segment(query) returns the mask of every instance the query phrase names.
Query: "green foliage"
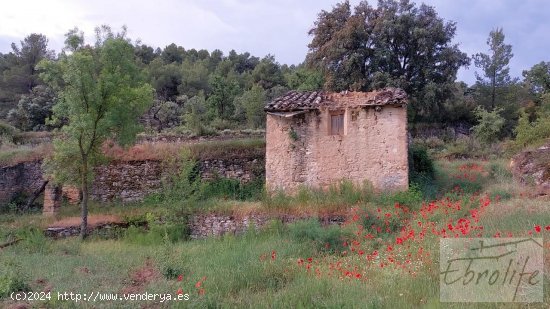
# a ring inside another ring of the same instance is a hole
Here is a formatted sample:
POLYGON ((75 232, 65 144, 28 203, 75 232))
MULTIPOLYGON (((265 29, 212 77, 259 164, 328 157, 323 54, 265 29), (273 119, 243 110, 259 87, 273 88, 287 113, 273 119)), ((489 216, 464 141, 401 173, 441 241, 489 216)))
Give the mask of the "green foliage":
POLYGON ((27 292, 31 291, 30 287, 26 282, 26 277, 21 269, 21 265, 12 260, 3 260, 0 265, 0 300, 4 299, 8 299, 13 292, 27 292))
POLYGON ((285 76, 289 88, 300 91, 314 91, 322 89, 324 82, 325 82, 323 76, 322 72, 313 69, 309 69, 304 66, 300 66, 285 76))
POLYGON ((42 131, 47 129, 46 124, 46 120, 52 115, 52 108, 56 101, 57 100, 54 91, 50 88, 43 85, 38 85, 32 89, 30 93, 22 96, 15 109, 10 110, 7 117, 8 121, 23 131, 27 131, 31 130, 36 131, 42 131))
POLYGON ((0 120, 0 146, 8 144, 12 144, 14 140, 14 137, 18 130, 16 128, 5 122, 0 120))
POLYGON ((120 145, 129 145, 141 128, 137 120, 151 105, 153 97, 153 90, 151 86, 143 82, 143 78, 134 60, 134 48, 125 37, 126 28, 121 34, 114 35, 108 26, 96 29, 97 40, 94 48, 84 47, 63 58, 56 62, 47 61, 39 63, 43 72, 41 76, 59 95, 59 100, 53 109, 53 122, 65 123, 61 129, 61 133, 53 142, 53 156, 45 162, 47 172, 58 182, 70 182, 78 184, 83 193, 82 207, 82 239, 86 236, 88 192, 88 184, 93 176, 93 167, 103 159, 101 147, 107 139, 115 139, 120 145))
POLYGON ((497 106, 495 105, 503 98, 497 95, 497 91, 507 86, 511 83, 508 64, 513 56, 512 51, 512 46, 504 43, 505 36, 501 27, 491 31, 488 38, 487 43, 489 47, 489 54, 479 53, 473 56, 475 66, 482 69, 483 75, 476 74, 477 82, 480 87, 487 89, 488 94, 487 98, 488 104, 484 105, 488 108, 493 109, 497 106))
POLYGON ((198 170, 198 165, 195 159, 191 158, 191 154, 188 149, 184 149, 178 158, 173 158, 165 162, 167 169, 173 171, 167 178, 163 179, 163 187, 161 191, 148 197, 148 200, 153 201, 181 209, 193 207, 194 203, 200 199, 200 189, 201 183, 198 170))
POLYGON ((256 84, 250 90, 246 91, 240 96, 235 98, 235 102, 236 114, 243 113, 247 122, 249 128, 261 128, 265 127, 265 120, 266 118, 264 110, 265 103, 266 99, 266 95, 264 89, 260 85, 256 84), (243 112, 239 112, 240 109, 243 112))
POLYGON ((219 75, 214 75, 216 76, 212 76, 210 84, 212 88, 212 92, 207 101, 215 116, 222 119, 226 119, 230 118, 233 114, 234 108, 233 101, 239 91, 239 87, 237 83, 219 75))
POLYGON ((311 219, 307 220, 299 221, 288 226, 289 233, 293 239, 303 242, 310 242, 314 244, 317 250, 331 253, 340 252, 348 248, 343 245, 347 240, 351 239, 352 235, 351 231, 349 231, 338 226, 331 226, 323 227, 318 219, 311 219))
POLYGON ((474 110, 474 112, 478 120, 478 124, 473 127, 474 136, 481 142, 485 144, 489 144, 498 141, 505 121, 503 117, 499 114, 502 112, 502 108, 496 108, 490 112, 486 110, 483 107, 479 106, 474 110))
POLYGON ((411 181, 418 177, 423 177, 434 178, 434 168, 433 161, 429 155, 426 147, 424 147, 417 145, 412 145, 409 149, 408 156, 409 154, 409 177, 411 181))
POLYGON ((452 42, 456 28, 454 23, 445 21, 438 16, 433 7, 422 5, 418 6, 408 1, 381 0, 375 8, 365 1, 358 4, 353 13, 348 0, 334 6, 331 12, 322 11, 309 34, 313 36, 306 61, 312 66, 321 69, 325 76, 325 88, 336 91, 347 90, 361 90, 366 91, 387 86, 395 86, 404 89, 412 98, 412 115, 432 119, 439 115, 445 100, 450 96, 457 70, 462 66, 469 63, 467 55, 461 52, 452 42))
POLYGON ((208 131, 205 125, 207 109, 206 111, 206 102, 203 94, 199 92, 199 95, 195 96, 188 100, 185 106, 185 113, 183 117, 186 127, 198 136, 207 135, 208 131))
POLYGON ((546 114, 541 114, 536 120, 531 122, 528 115, 524 112, 522 112, 516 128, 515 129, 516 136, 514 140, 511 145, 513 150, 518 151, 522 149, 531 145, 536 146, 540 145, 546 142, 550 137, 550 113, 546 114))
POLYGON ((14 42, 11 46, 12 51, 4 57, 0 57, 0 102, 7 102, 10 107, 14 106, 21 95, 29 93, 33 88, 41 83, 39 79, 39 72, 36 65, 43 59, 53 59, 54 55, 53 51, 48 49, 48 40, 44 35, 33 33, 23 39, 18 47, 14 42))
POLYGON ((536 64, 529 70, 524 70, 522 74, 523 75, 528 86, 529 86, 532 93, 541 95, 542 94, 550 93, 550 62, 545 62, 543 61, 537 64, 536 64))
POLYGON ((201 186, 201 199, 217 198, 246 201, 247 200, 259 200, 262 198, 264 191, 264 180, 261 178, 245 183, 241 183, 239 180, 226 178, 217 177, 217 178, 203 182, 201 186))
POLYGON ((298 140, 299 138, 299 136, 297 132, 292 128, 290 128, 289 132, 289 136, 291 140, 292 141, 294 142, 298 140))

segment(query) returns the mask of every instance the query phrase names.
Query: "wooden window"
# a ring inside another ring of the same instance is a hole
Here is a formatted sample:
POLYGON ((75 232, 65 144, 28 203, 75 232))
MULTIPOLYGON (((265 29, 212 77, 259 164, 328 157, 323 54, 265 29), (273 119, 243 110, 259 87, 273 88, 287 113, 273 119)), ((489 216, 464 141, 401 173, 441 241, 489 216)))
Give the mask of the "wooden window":
POLYGON ((343 135, 344 133, 344 113, 338 113, 336 114, 331 114, 330 117, 331 122, 330 133, 332 135, 343 135))

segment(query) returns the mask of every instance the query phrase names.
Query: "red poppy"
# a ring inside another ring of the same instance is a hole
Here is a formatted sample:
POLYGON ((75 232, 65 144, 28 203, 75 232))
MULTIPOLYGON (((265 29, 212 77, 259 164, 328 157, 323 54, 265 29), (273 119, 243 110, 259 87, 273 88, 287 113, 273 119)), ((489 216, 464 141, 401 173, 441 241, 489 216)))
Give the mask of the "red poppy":
POLYGON ((538 233, 542 232, 541 231, 541 226, 540 225, 536 225, 535 227, 535 231, 538 233))

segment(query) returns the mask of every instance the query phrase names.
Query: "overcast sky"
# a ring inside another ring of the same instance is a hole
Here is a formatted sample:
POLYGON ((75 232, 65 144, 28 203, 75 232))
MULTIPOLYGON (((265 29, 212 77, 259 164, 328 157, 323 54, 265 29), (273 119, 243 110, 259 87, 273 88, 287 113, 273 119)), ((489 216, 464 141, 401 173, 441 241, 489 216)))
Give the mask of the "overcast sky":
MULTIPOLYGON (((93 28, 98 25, 109 24, 115 29, 127 24, 131 39, 141 39, 143 43, 162 48, 173 42, 186 48, 206 49, 210 51, 220 49, 226 53, 232 49, 241 52, 247 51, 256 56, 274 55, 280 63, 297 64, 303 61, 307 51, 307 45, 311 39, 307 34, 321 10, 330 10, 337 1, 321 0, 141 0, 132 1, 94 0, 26 0, 5 0, 0 11, 0 52, 9 52, 11 42, 17 42, 31 33, 42 33, 48 37, 51 48, 59 51, 63 44, 63 34, 76 25, 89 36, 87 41, 92 42, 93 28)), ((510 64, 512 76, 520 77, 522 71, 541 61, 550 61, 550 1, 544 0, 424 0, 428 4, 434 6, 439 15, 446 20, 458 23, 455 42, 460 44, 460 48, 470 56, 474 53, 487 50, 486 40, 492 28, 503 27, 507 42, 513 46, 514 57, 510 64)), ((461 69, 458 78, 472 84, 476 67, 471 66, 469 70, 461 69)), ((354 6, 360 0, 350 0, 354 6)))

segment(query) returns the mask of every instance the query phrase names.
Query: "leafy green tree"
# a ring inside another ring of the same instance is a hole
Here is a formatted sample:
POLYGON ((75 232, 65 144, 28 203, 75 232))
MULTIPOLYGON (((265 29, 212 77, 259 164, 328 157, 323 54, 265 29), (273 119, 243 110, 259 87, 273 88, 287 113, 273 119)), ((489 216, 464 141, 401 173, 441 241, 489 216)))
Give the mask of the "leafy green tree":
POLYGON ((299 66, 285 75, 286 82, 289 88, 300 91, 313 91, 322 89, 324 81, 323 76, 321 72, 317 70, 309 69, 303 66, 299 66))
POLYGON ((210 91, 209 78, 210 74, 208 70, 208 60, 203 60, 192 62, 187 59, 180 65, 181 75, 181 82, 177 89, 179 93, 192 97, 198 95, 200 91, 202 91, 208 94, 210 91))
POLYGON ((265 90, 259 85, 254 85, 250 90, 246 91, 240 96, 235 98, 235 106, 236 110, 242 110, 247 122, 249 128, 260 128, 265 127, 265 115, 264 108, 266 99, 265 90))
POLYGON ((173 43, 165 47, 160 56, 164 63, 167 64, 174 63, 172 62, 180 63, 183 61, 185 50, 184 48, 173 43))
POLYGON ((323 11, 319 14, 314 26, 308 33, 313 36, 306 60, 309 66, 321 69, 325 79, 325 88, 332 91, 351 90, 367 91, 387 86, 395 86, 404 89, 412 99, 412 115, 427 120, 437 119, 442 114, 442 105, 452 94, 453 83, 459 68, 469 63, 467 55, 461 52, 457 46, 451 43, 456 31, 455 22, 446 22, 440 18, 432 7, 423 4, 418 6, 408 0, 379 0, 376 9, 363 0, 352 11, 348 0, 338 4, 329 12, 323 11))
POLYGON ((510 85, 512 81, 509 75, 509 62, 513 56, 512 50, 512 46, 504 42, 505 36, 502 28, 498 28, 491 31, 488 38, 487 43, 489 47, 489 54, 479 53, 473 56, 475 66, 483 70, 483 75, 479 75, 476 71, 476 76, 477 82, 481 89, 482 90, 486 89, 489 93, 489 102, 488 107, 492 109, 496 107, 498 96, 498 90, 506 90, 506 87, 510 85))
POLYGON ((43 59, 54 59, 54 52, 47 48, 48 40, 44 35, 38 34, 31 34, 22 40, 19 47, 13 42, 11 46, 12 50, 8 55, 3 55, 0 65, 0 70, 4 71, 0 77, 0 99, 5 102, 6 107, 12 108, 19 99, 21 95, 29 93, 34 87, 40 84, 39 74, 35 66, 43 59))
POLYGON ((63 50, 73 52, 77 50, 83 46, 84 44, 84 33, 81 31, 76 27, 75 27, 65 34, 65 46, 63 50))
POLYGON ((42 77, 52 88, 58 90, 59 100, 53 110, 53 120, 66 119, 68 123, 61 128, 61 135, 53 141, 54 149, 52 158, 45 165, 56 181, 63 182, 69 181, 78 184, 82 192, 81 213, 82 220, 80 237, 85 238, 87 233, 87 222, 89 191, 89 184, 93 176, 93 167, 98 164, 103 157, 101 147, 107 139, 113 139, 124 145, 131 142, 140 128, 137 118, 143 114, 151 104, 153 97, 153 88, 142 81, 142 76, 134 60, 134 48, 123 35, 113 36, 105 33, 105 27, 98 36, 95 48, 85 47, 77 50, 70 55, 61 58, 58 62, 46 61, 41 63, 42 77))
POLYGON ((185 113, 183 117, 186 127, 190 130, 195 134, 200 136, 204 134, 206 129, 205 125, 207 113, 206 102, 204 95, 201 91, 197 96, 195 96, 188 100, 185 106, 185 113))
POLYGON ((261 60, 259 64, 255 66, 254 70, 252 72, 252 78, 254 83, 259 85, 265 89, 271 88, 277 85, 284 85, 285 83, 279 64, 275 60, 274 56, 268 55, 261 60))
POLYGON ((183 75, 180 66, 176 63, 171 63, 167 64, 163 63, 162 59, 158 58, 150 62, 148 73, 149 71, 150 82, 156 90, 157 95, 160 99, 165 101, 174 100, 179 95, 178 88, 182 83, 183 75))
POLYGON ((533 94, 540 95, 550 93, 550 62, 545 62, 543 61, 533 66, 530 70, 524 70, 522 75, 524 76, 526 82, 530 89, 533 94))
POLYGON ((210 86, 212 91, 207 101, 209 105, 219 119, 229 119, 233 114, 234 104, 233 106, 233 101, 238 92, 238 85, 234 82, 230 82, 225 78, 218 75, 214 75, 211 79, 210 86))
POLYGON ((499 114, 502 112, 502 108, 497 108, 491 111, 487 111, 482 106, 477 106, 474 112, 478 120, 478 124, 473 127, 473 131, 476 138, 480 141, 486 144, 492 143, 498 140, 505 122, 505 119, 499 114))
POLYGON ((57 99, 54 91, 50 88, 44 85, 38 85, 32 89, 31 93, 23 95, 19 101, 17 107, 9 111, 8 116, 8 121, 16 127, 24 131, 28 131, 30 130, 37 131, 46 130, 46 120, 52 116, 52 108, 57 99))

